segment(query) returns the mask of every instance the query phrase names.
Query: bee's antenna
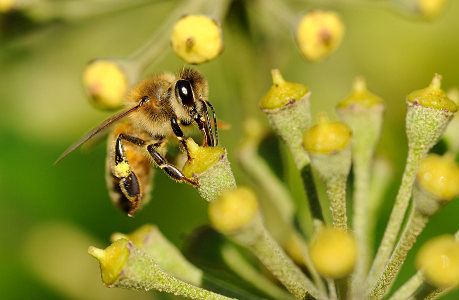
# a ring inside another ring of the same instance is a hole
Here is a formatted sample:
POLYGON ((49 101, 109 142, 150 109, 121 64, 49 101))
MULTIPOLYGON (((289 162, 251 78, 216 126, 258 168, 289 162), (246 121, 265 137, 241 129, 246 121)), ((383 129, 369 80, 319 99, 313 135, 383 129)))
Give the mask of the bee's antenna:
MULTIPOLYGON (((205 112, 206 116, 206 125, 209 131, 211 141, 211 145, 209 146, 215 146, 215 142, 213 133, 212 126, 210 120, 209 114, 206 106, 205 112)), ((202 102, 206 103, 205 101, 202 102)))
POLYGON ((215 146, 218 145, 218 136, 217 121, 215 111, 213 107, 210 102, 206 101, 204 101, 205 104, 209 106, 211 110, 213 115, 213 119, 215 134, 215 146))

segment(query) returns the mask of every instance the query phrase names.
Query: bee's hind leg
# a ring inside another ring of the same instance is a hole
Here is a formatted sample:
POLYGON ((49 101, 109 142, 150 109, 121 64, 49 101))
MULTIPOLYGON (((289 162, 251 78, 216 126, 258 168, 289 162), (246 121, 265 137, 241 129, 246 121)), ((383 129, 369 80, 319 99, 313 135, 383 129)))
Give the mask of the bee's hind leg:
POLYGON ((124 195, 131 203, 128 213, 131 216, 138 208, 140 203, 141 195, 141 189, 139 181, 136 174, 132 170, 128 160, 125 154, 124 148, 121 140, 126 140, 139 146, 144 144, 144 141, 140 139, 123 134, 120 134, 117 138, 115 145, 115 160, 114 164, 113 171, 115 177, 119 178, 119 187, 124 195))
POLYGON ((169 164, 161 155, 160 153, 156 151, 155 146, 154 144, 151 144, 147 146, 147 150, 151 156, 158 167, 165 171, 165 173, 171 177, 173 179, 179 182, 183 182, 184 181, 189 183, 195 186, 197 186, 200 184, 185 176, 178 168, 173 165, 169 164))

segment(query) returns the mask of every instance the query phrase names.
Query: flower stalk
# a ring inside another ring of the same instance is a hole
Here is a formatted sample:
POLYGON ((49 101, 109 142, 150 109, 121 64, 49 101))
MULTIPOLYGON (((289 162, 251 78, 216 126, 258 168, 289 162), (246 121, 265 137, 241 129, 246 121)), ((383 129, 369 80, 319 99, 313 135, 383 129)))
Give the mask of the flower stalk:
POLYGON ((390 256, 404 218, 411 196, 413 185, 420 162, 431 148, 436 144, 444 131, 448 123, 457 111, 457 107, 453 101, 451 101, 441 89, 441 76, 436 74, 428 87, 419 91, 415 91, 408 95, 407 100, 408 109, 406 120, 406 129, 408 140, 408 156, 400 187, 381 243, 379 247, 367 281, 367 288, 373 287, 378 277, 382 272, 386 263, 390 256))

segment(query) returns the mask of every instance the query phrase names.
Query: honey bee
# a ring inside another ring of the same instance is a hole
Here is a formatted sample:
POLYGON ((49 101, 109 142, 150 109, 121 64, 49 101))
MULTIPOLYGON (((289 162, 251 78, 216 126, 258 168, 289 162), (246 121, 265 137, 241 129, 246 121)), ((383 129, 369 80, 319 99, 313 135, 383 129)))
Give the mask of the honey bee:
POLYGON ((91 130, 80 140, 65 151, 54 163, 57 163, 83 144, 110 126, 114 125, 108 137, 106 167, 106 181, 110 197, 115 205, 132 217, 137 210, 149 201, 153 171, 152 164, 157 166, 173 179, 179 182, 186 182, 193 185, 199 184, 187 177, 175 166, 167 162, 165 158, 167 142, 173 140, 179 140, 190 161, 190 155, 184 137, 182 127, 186 128, 196 124, 203 136, 203 146, 214 146, 218 144, 217 122, 214 109, 208 100, 208 85, 206 80, 198 71, 188 68, 184 68, 175 76, 169 73, 154 75, 146 79, 133 88, 128 95, 126 101, 126 109, 110 117, 91 130), (209 115, 209 107, 213 116, 213 130, 209 115))

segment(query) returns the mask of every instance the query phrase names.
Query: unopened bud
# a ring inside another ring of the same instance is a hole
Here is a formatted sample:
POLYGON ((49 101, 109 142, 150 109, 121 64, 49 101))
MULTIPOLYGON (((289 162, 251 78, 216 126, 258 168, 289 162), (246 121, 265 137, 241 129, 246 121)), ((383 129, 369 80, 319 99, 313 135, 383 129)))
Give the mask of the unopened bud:
POLYGON ((223 41, 221 27, 214 19, 203 15, 184 15, 174 26, 171 38, 172 46, 177 55, 185 61, 191 64, 199 64, 213 59, 223 51, 223 41))
POLYGON ((301 20, 297 28, 296 37, 297 43, 302 53, 306 59, 313 61, 318 61, 323 59, 328 56, 336 50, 341 42, 344 32, 344 26, 339 15, 335 12, 329 11, 314 10, 306 14, 301 20))

